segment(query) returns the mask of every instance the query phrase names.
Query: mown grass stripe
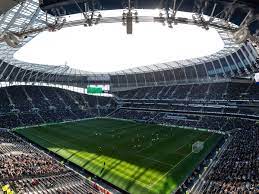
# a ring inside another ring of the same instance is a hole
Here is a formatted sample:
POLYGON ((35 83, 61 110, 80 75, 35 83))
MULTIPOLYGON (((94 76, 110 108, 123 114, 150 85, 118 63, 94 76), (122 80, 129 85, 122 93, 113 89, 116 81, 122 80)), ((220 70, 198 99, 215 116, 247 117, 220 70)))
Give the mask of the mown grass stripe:
POLYGON ((166 127, 155 125, 105 119, 96 119, 64 124, 41 127, 21 129, 17 130, 17 132, 55 153, 77 164, 108 181, 132 193, 154 194, 159 193, 171 193, 191 171, 195 166, 209 151, 211 147, 216 143, 220 136, 204 132, 187 129, 166 127), (195 141, 207 139, 205 146, 201 153, 188 155, 191 150, 191 146, 195 141), (151 144, 151 140, 156 138, 158 133, 159 138, 151 144), (134 145, 140 145, 140 147, 134 148, 134 145), (104 166, 103 174, 100 173, 104 166), (106 166, 102 165, 105 160, 106 166))

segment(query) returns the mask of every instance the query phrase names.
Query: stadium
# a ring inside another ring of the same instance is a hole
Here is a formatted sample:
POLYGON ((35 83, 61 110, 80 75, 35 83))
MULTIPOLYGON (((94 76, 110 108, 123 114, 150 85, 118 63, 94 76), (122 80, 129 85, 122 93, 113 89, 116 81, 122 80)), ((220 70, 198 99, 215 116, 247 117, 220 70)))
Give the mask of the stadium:
POLYGON ((180 194, 184 193, 199 194, 255 194, 259 192, 259 17, 259 0, 63 0, 0 0, 0 194, 117 194, 121 193, 144 194, 180 194))

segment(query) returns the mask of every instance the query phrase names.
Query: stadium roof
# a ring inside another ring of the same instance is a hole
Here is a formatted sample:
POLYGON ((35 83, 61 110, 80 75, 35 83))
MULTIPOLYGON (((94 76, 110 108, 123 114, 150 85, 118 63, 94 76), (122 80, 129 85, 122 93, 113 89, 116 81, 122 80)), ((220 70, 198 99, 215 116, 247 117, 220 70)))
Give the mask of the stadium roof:
MULTIPOLYGON (((75 0, 79 4, 76 5, 74 0, 58 0, 60 1, 54 0, 41 0, 42 4, 41 5, 42 10, 54 15, 58 15, 63 14, 68 15, 74 13, 78 13, 81 11, 78 9, 78 5, 83 10, 86 8, 100 10, 125 9, 128 5, 129 0, 91 0, 93 1, 85 0, 75 0)), ((214 3, 217 3, 217 7, 221 10, 223 6, 234 3, 237 4, 242 4, 246 5, 250 7, 256 8, 258 4, 258 0, 182 0, 176 0, 175 2, 177 7, 179 6, 181 10, 184 10, 189 12, 193 11, 194 6, 199 4, 199 3, 203 4, 207 3, 207 6, 211 9, 214 3)), ((174 0, 130 0, 132 6, 138 9, 144 9, 142 8, 148 9, 165 8, 170 7, 174 4, 174 0)))
MULTIPOLYGON (((24 5, 20 5, 11 10, 8 14, 2 15, 0 19, 0 23, 1 29, 5 30, 19 31, 29 26, 34 28, 47 26, 44 13, 39 8, 36 0, 28 0, 24 5)), ((210 61, 224 56, 228 53, 236 51, 241 45, 236 44, 233 38, 232 34, 227 31, 221 29, 217 29, 220 36, 224 43, 224 48, 219 51, 215 53, 211 52, 205 57, 194 57, 190 60, 183 59, 173 62, 167 61, 163 61, 163 63, 159 63, 153 64, 147 66, 135 67, 126 70, 118 71, 112 73, 118 74, 142 72, 147 72, 179 67, 184 66, 191 65, 198 62, 203 61, 210 61)), ((3 59, 7 62, 13 65, 27 69, 32 69, 45 72, 48 71, 52 73, 73 74, 84 74, 86 75, 93 74, 93 72, 83 71, 79 69, 69 68, 65 65, 65 59, 60 66, 50 66, 46 64, 38 65, 39 64, 28 63, 17 60, 13 57, 14 53, 19 49, 17 48, 12 48, 8 46, 4 43, 1 43, 0 52, 2 60, 3 59)), ((146 23, 149 22, 153 22, 154 11, 151 13, 147 11, 140 10, 138 14, 139 14, 138 19, 140 23, 142 22, 146 23)), ((111 12, 107 13, 107 15, 104 14, 102 18, 103 23, 117 23, 122 20, 118 10, 115 16, 111 17, 111 12)), ((192 19, 192 14, 190 13, 177 12, 176 17, 185 17, 190 20, 192 19)), ((21 45, 23 45, 32 40, 37 34, 37 33, 31 35, 24 39, 21 45)), ((212 23, 215 25, 225 25, 225 22, 219 19, 215 18, 212 23)), ((48 17, 48 22, 54 22, 54 17, 48 17)), ((238 27, 233 24, 230 23, 228 24, 234 28, 238 27)), ((171 30, 175 30, 174 29, 166 29, 165 32, 171 30)), ((176 30, 179 27, 175 27, 176 30)), ((161 44, 167 44, 166 42, 161 44)), ((44 56, 44 53, 41 54, 44 56)))
MULTIPOLYGON (((183 12, 177 11, 175 19, 173 25, 173 29, 166 29, 164 33, 171 30, 177 30, 178 28, 174 23, 178 23, 179 26, 187 23, 203 30, 208 26, 212 31, 216 29, 224 44, 224 48, 210 53, 205 57, 201 55, 186 59, 181 58, 175 61, 159 63, 127 69, 126 70, 116 69, 117 71, 109 73, 99 74, 90 69, 82 70, 65 65, 65 59, 60 66, 52 66, 45 64, 38 64, 23 62, 14 58, 14 54, 23 46, 29 42, 41 32, 46 31, 60 30, 62 28, 78 25, 82 25, 85 20, 70 21, 68 17, 66 22, 43 12, 39 7, 38 0, 26 0, 24 4, 19 4, 6 13, 0 16, 0 66, 3 70, 0 77, 3 78, 4 73, 6 82, 14 71, 16 74, 11 78, 16 81, 18 77, 28 80, 32 79, 37 80, 40 78, 46 78, 50 81, 63 76, 65 80, 69 81, 75 77, 79 77, 77 81, 83 76, 87 78, 102 75, 105 79, 110 76, 150 72, 168 70, 200 64, 217 60, 238 51, 241 48, 242 44, 237 43, 233 35, 233 31, 239 30, 238 22, 235 22, 237 17, 230 17, 230 20, 226 19, 229 13, 222 12, 222 8, 218 3, 213 13, 213 3, 206 12, 204 11, 201 15, 200 9, 194 13, 181 17, 183 12), (25 35, 17 47, 10 47, 2 39, 2 35, 11 32, 18 32, 25 35), (202 14, 213 15, 208 22, 208 18, 202 14), (3 65, 3 61, 10 65, 8 68, 3 65), (72 78, 67 78, 69 74, 72 78), (20 72, 24 73, 21 76, 20 72)), ((123 13, 114 17, 110 15, 102 13, 104 15, 100 18, 93 18, 98 26, 87 26, 86 29, 93 27, 97 27, 108 23, 114 25, 122 22, 122 17, 123 13)), ((152 13, 148 13, 142 10, 138 10, 138 24, 154 22, 155 18, 152 13)), ((176 7, 180 10, 193 11, 193 5, 198 1, 180 0, 172 1, 177 3, 176 7)), ((160 4, 157 2, 167 2, 165 1, 144 1, 139 0, 134 2, 139 2, 139 8, 146 7, 145 2, 150 2, 153 6, 160 4)), ((165 17, 160 18, 159 14, 155 17, 161 22, 153 25, 162 25, 158 28, 167 27, 168 21, 163 21, 165 17), (167 26, 162 26, 163 22, 167 26)), ((111 2, 111 9, 115 9, 112 4, 113 1, 98 1, 102 3, 111 2)), ((94 13, 104 12, 96 9, 95 9, 94 13)), ((235 64, 235 68, 239 69, 238 64, 235 64)), ((239 71, 233 72, 234 73, 243 74, 239 71)), ((161 12, 166 15, 164 8, 161 12)), ((106 4, 103 4, 102 8, 105 9, 106 4)), ((245 11, 242 16, 247 16, 245 11)), ((239 66, 244 67, 244 63, 239 66)), ((91 16, 92 11, 88 12, 91 16)), ((214 3, 216 1, 208 1, 214 3)), ((242 23, 242 19, 238 18, 242 23)), ((164 42, 165 46, 168 42, 164 42)), ((215 68, 213 73, 216 73, 215 68)), ((162 7, 169 7, 162 5, 162 7)))

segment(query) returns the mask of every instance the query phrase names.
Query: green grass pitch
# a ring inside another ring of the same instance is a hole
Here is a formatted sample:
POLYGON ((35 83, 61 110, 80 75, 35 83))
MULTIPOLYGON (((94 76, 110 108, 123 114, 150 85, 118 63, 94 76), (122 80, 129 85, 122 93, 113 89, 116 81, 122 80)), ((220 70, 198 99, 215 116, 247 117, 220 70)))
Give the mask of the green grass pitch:
POLYGON ((30 139, 40 145, 97 175, 117 186, 131 193, 141 194, 150 193, 148 194, 163 193, 161 194, 171 193, 188 175, 218 141, 221 135, 206 132, 175 127, 167 127, 156 125, 109 119, 93 119, 83 121, 37 127, 31 128, 17 129, 16 132, 30 139), (204 149, 199 153, 192 153, 192 144, 197 141, 205 141, 204 149))

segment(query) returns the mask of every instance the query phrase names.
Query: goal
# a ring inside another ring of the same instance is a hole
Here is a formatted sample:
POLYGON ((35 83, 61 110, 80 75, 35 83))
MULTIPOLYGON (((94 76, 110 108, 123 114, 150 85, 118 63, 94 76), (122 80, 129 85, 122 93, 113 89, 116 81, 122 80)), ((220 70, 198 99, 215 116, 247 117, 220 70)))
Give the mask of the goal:
POLYGON ((192 152, 195 153, 199 153, 204 147, 204 142, 200 141, 195 142, 192 146, 192 152))

